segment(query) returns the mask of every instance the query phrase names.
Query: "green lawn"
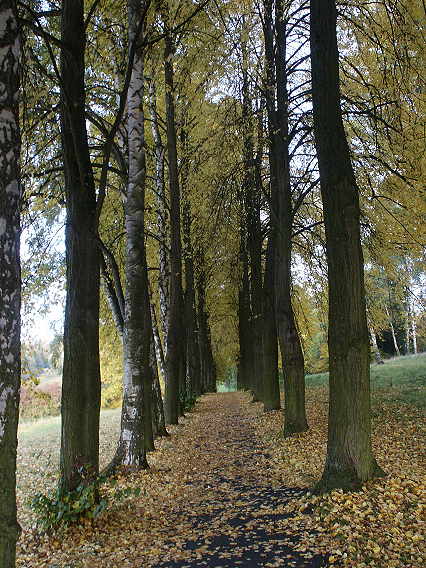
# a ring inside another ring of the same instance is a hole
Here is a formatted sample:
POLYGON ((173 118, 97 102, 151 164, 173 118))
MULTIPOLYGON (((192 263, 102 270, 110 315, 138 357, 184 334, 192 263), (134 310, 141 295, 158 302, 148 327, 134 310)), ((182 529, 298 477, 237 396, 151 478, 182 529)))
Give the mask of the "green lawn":
MULTIPOLYGON (((386 360, 384 365, 371 364, 371 386, 376 398, 399 401, 425 408, 426 408, 426 353, 406 356, 386 360)), ((307 375, 305 384, 309 387, 327 386, 328 378, 328 373, 320 373, 322 374, 307 375)))

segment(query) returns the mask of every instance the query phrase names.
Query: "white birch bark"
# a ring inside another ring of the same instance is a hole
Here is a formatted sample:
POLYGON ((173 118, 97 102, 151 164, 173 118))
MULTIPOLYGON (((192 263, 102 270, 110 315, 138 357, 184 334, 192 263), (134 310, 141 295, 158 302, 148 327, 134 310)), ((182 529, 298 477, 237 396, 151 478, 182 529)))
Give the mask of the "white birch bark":
POLYGON ((16 515, 16 468, 17 434, 21 369, 20 342, 21 323, 20 318, 21 289, 20 280, 20 207, 21 203, 20 168, 19 89, 21 46, 17 19, 16 2, 9 0, 3 0, 0 4, 0 567, 5 568, 13 568, 15 564, 15 552, 16 542, 20 531, 16 515))
MULTIPOLYGON (((146 415, 148 408, 147 399, 151 400, 151 386, 152 376, 150 371, 149 356, 151 328, 147 268, 144 233, 145 225, 144 209, 145 205, 145 193, 146 165, 144 143, 144 120, 143 103, 144 81, 144 59, 143 50, 137 46, 128 92, 127 101, 128 114, 127 119, 129 154, 129 177, 125 207, 126 245, 126 259, 125 266, 126 284, 124 330, 124 383, 120 438, 116 454, 112 465, 139 468, 147 467, 145 441, 147 424, 146 415)), ((129 46, 141 41, 142 31, 140 22, 144 9, 144 0, 128 0, 129 46)))

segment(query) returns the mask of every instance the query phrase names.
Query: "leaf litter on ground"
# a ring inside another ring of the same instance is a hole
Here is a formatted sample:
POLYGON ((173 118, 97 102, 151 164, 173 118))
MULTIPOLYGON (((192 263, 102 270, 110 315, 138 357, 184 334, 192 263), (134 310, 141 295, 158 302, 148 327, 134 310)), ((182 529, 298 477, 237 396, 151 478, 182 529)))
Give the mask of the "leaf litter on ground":
MULTIPOLYGON (((42 535, 34 525, 35 519, 27 507, 28 498, 36 491, 46 491, 56 486, 59 435, 52 430, 46 438, 26 439, 21 446, 18 479, 20 520, 24 528, 19 544, 17 565, 22 567, 105 568, 112 565, 137 567, 254 566, 334 566, 401 568, 420 568, 426 564, 424 553, 425 474, 421 454, 424 437, 424 418, 418 409, 408 406, 379 403, 374 412, 374 449, 379 462, 389 476, 367 484, 360 493, 335 492, 325 496, 313 496, 308 492, 321 474, 326 448, 327 394, 324 388, 308 389, 307 406, 310 428, 308 432, 286 439, 282 435, 282 415, 280 411, 264 414, 261 405, 251 403, 248 395, 243 393, 214 394, 202 396, 194 411, 169 430, 173 436, 156 441, 156 451, 149 454, 150 469, 117 478, 119 489, 140 488, 140 492, 109 510, 93 522, 85 521, 52 535, 42 535)), ((113 454, 118 434, 119 412, 109 412, 101 430, 101 460, 105 465, 113 454)))

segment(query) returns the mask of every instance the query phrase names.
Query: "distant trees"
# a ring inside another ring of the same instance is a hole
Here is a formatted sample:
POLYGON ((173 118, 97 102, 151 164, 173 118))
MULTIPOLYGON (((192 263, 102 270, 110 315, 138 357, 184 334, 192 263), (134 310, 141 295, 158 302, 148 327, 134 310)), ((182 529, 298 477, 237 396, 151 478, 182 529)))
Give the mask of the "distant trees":
POLYGON ((243 206, 240 230, 240 250, 239 331, 241 346, 239 362, 240 382, 253 391, 255 398, 263 402, 265 410, 273 410, 280 407, 278 379, 278 340, 280 349, 284 380, 284 435, 306 431, 308 427, 305 409, 304 356, 293 304, 293 281, 291 269, 295 243, 294 234, 304 232, 310 224, 302 220, 302 227, 296 229, 300 209, 316 184, 311 182, 307 143, 311 132, 303 105, 307 104, 305 83, 299 83, 296 77, 303 74, 303 64, 306 58, 300 51, 306 41, 303 28, 307 15, 306 7, 298 3, 278 0, 263 2, 261 18, 263 41, 260 48, 255 40, 259 23, 241 7, 241 126, 242 140, 241 157, 244 168, 241 193, 243 206), (261 65, 248 55, 251 48, 259 51, 261 65), (248 36, 252 38, 250 48, 246 45, 248 36))
POLYGON ((0 173, 0 481, 0 565, 4 568, 15 568, 15 547, 20 531, 17 519, 16 502, 16 471, 17 433, 21 376, 21 320, 20 316, 21 300, 20 246, 21 177, 20 166, 20 129, 19 110, 21 67, 21 41, 16 2, 9 0, 1 2, 0 11, 0 173))

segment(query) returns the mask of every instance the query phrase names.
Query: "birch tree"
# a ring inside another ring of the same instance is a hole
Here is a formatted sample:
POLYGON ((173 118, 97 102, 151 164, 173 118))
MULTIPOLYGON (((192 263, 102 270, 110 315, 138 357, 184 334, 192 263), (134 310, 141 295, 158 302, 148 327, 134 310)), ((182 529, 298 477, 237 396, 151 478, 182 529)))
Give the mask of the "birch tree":
POLYGON ((146 447, 152 445, 152 423, 149 414, 151 410, 151 393, 153 376, 150 367, 150 346, 152 342, 152 329, 147 265, 144 233, 145 227, 145 195, 146 167, 143 99, 144 89, 144 51, 142 45, 144 23, 143 19, 146 8, 145 0, 128 0, 128 28, 129 47, 134 48, 135 52, 127 96, 128 164, 128 183, 125 201, 126 257, 125 266, 126 282, 124 332, 124 387, 120 437, 117 449, 112 465, 139 468, 147 468, 146 447))
POLYGON ((21 205, 20 160, 19 96, 21 64, 21 48, 16 5, 13 0, 4 0, 0 6, 0 567, 5 568, 15 568, 15 547, 20 531, 16 514, 16 468, 17 434, 21 372, 20 338, 21 328, 20 314, 21 298, 20 267, 20 209, 21 205))

